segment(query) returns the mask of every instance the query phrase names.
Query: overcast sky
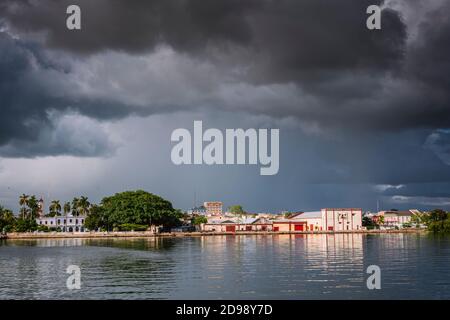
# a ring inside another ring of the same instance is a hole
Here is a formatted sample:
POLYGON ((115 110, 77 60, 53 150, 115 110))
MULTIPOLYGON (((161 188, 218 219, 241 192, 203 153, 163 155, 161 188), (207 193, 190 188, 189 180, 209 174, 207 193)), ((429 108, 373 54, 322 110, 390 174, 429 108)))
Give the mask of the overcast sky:
POLYGON ((374 211, 378 200, 381 208, 450 208, 450 2, 445 0, 365 0, 221 0, 133 1, 119 0, 21 1, 3 0, 0 6, 0 204, 17 210, 18 195, 25 193, 65 201, 84 194, 95 202, 112 193, 140 188, 165 197, 178 208, 187 209, 196 201, 221 200, 227 205, 240 204, 251 212, 275 212, 283 210, 312 210, 324 207, 359 207, 374 211), (204 128, 280 128, 280 169, 276 176, 259 176, 259 166, 175 166, 170 159, 172 131, 177 128, 193 129, 193 120, 202 120, 204 128), (371 31, 366 28, 366 8, 372 4, 382 4, 382 30, 371 31), (66 28, 66 7, 78 3, 82 13, 82 30, 70 31, 66 28))

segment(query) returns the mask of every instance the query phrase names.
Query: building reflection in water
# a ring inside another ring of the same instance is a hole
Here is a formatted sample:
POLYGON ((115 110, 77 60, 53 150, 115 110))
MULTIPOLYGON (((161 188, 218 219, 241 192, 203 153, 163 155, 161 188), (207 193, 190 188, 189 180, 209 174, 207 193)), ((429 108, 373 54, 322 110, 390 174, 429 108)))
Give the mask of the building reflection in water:
POLYGON ((224 297, 231 296, 233 293, 250 297, 252 292, 268 292, 273 293, 278 290, 280 296, 289 295, 293 293, 304 294, 316 284, 315 290, 319 294, 340 286, 356 287, 360 288, 364 283, 364 263, 363 234, 336 234, 334 235, 246 235, 203 237, 198 239, 202 253, 199 257, 202 273, 205 277, 203 281, 210 284, 207 289, 215 293, 219 290, 224 297))
POLYGON ((158 298, 203 299, 329 299, 388 297, 401 298, 419 294, 423 297, 435 296, 448 297, 448 282, 444 271, 448 264, 450 241, 412 234, 394 234, 372 235, 361 234, 269 235, 255 235, 213 236, 178 238, 105 239, 53 239, 25 241, 8 241, 0 246, 0 272, 1 276, 0 298, 48 298, 141 299, 158 298), (65 286, 67 277, 66 270, 72 263, 82 268, 82 290, 70 293, 65 286), (379 265, 383 273, 382 290, 368 290, 366 286, 366 267, 372 264, 379 265), (437 290, 430 290, 430 284, 437 290))

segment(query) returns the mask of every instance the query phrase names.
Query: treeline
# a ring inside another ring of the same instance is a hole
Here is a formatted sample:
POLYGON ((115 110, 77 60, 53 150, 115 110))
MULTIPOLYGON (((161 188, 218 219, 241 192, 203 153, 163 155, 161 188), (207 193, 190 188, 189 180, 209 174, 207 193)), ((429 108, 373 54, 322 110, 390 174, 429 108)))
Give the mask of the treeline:
MULTIPOLYGON (((183 215, 180 210, 174 209, 170 202, 156 195, 141 190, 118 193, 113 196, 103 198, 100 204, 91 204, 87 197, 74 198, 71 202, 67 202, 62 205, 59 200, 52 201, 49 207, 49 213, 45 215, 48 217, 54 217, 71 214, 73 216, 86 216, 84 225, 88 230, 109 231, 125 231, 136 230, 134 231, 146 230, 151 226, 162 226, 168 228, 179 226, 183 215)), ((0 206, 0 232, 20 232, 60 230, 59 226, 45 226, 36 224, 36 220, 39 216, 40 209, 39 200, 34 196, 29 196, 24 194, 19 197, 20 210, 18 216, 14 215, 12 211, 0 206)))
POLYGON ((437 209, 432 211, 427 215, 423 215, 421 222, 426 225, 427 225, 428 229, 429 230, 436 233, 438 232, 443 233, 450 233, 450 212, 444 212, 446 211, 439 209, 437 209))
MULTIPOLYGON (((35 195, 30 195, 22 194, 19 198, 19 205, 20 207, 18 215, 14 215, 12 211, 1 206, 0 207, 0 232, 21 232, 44 231, 49 231, 52 229, 47 226, 43 225, 38 225, 36 221, 42 210, 42 214, 44 214, 44 208, 41 208, 40 202, 35 195)), ((73 216, 88 215, 92 206, 87 197, 82 196, 79 198, 75 198, 70 202, 66 202, 61 207, 60 200, 53 200, 49 207, 49 213, 44 215, 47 217, 53 217, 71 214, 73 216)), ((53 226, 54 230, 58 231, 59 227, 53 226)))
POLYGON ((26 232, 30 231, 43 230, 43 228, 38 226, 36 219, 39 215, 40 210, 41 210, 39 202, 35 195, 28 195, 22 194, 19 198, 19 202, 20 208, 19 213, 16 217, 11 210, 7 209, 0 205, 0 232, 6 233, 9 232, 26 232))

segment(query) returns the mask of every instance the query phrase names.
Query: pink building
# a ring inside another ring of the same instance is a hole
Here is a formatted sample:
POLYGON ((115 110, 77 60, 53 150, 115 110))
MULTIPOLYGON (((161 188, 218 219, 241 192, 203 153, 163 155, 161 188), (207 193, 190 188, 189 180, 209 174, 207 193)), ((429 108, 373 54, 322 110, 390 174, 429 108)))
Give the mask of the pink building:
POLYGON ((285 219, 273 220, 273 231, 287 232, 296 231, 347 231, 362 230, 362 209, 358 208, 325 208, 318 211, 298 213, 285 219))

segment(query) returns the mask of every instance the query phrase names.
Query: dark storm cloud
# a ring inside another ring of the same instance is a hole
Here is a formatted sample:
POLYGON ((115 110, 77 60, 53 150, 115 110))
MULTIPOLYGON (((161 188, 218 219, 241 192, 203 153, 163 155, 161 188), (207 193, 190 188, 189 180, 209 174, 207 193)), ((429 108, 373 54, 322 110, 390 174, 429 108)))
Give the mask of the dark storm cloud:
POLYGON ((92 53, 107 49, 136 53, 151 50, 157 45, 166 44, 179 51, 200 55, 212 47, 233 51, 233 47, 248 50, 242 59, 256 56, 258 64, 256 81, 290 81, 308 76, 319 77, 323 71, 328 77, 331 72, 344 69, 385 68, 397 63, 403 52, 406 29, 397 12, 387 9, 383 11, 383 31, 370 32, 365 26, 367 16, 365 12, 368 5, 381 4, 380 0, 350 1, 308 0, 304 1, 290 0, 275 1, 269 0, 220 0, 214 1, 192 0, 167 1, 163 0, 149 1, 104 0, 96 1, 60 1, 44 0, 39 1, 6 1, 3 5, 2 15, 13 28, 25 33, 45 32, 47 41, 50 46, 83 53, 92 53), (69 4, 78 4, 82 10, 82 30, 74 32, 65 27, 65 10, 69 4))
POLYGON ((67 72, 62 66, 53 63, 34 45, 16 40, 4 32, 0 32, 0 135, 0 156, 12 157, 16 156, 25 157, 40 155, 49 155, 68 154, 80 156, 96 156, 108 154, 111 150, 112 146, 103 132, 84 131, 84 138, 76 128, 72 128, 69 121, 62 128, 59 123, 66 113, 84 115, 98 119, 117 119, 137 110, 104 101, 95 101, 83 98, 79 99, 73 98, 62 92, 54 92, 58 89, 49 87, 45 83, 50 77, 67 72), (80 141, 74 141, 74 137, 78 137, 80 141))
MULTIPOLYGON (((127 1, 123 0, 73 1, 5 1, 0 4, 0 15, 10 32, 19 34, 22 39, 45 39, 45 47, 69 51, 68 56, 83 60, 112 50, 135 56, 152 52, 160 45, 164 45, 198 62, 207 61, 218 67, 207 72, 225 74, 215 87, 245 83, 249 88, 235 93, 231 89, 218 98, 214 86, 188 93, 190 97, 212 92, 206 99, 210 107, 225 109, 232 103, 230 110, 269 115, 274 118, 292 117, 307 125, 349 136, 355 131, 362 136, 379 131, 401 131, 406 129, 427 128, 432 130, 450 126, 448 79, 450 72, 448 41, 442 43, 449 35, 448 3, 430 12, 419 27, 417 37, 408 43, 408 30, 401 13, 385 7, 382 14, 382 30, 370 31, 365 27, 367 5, 382 4, 376 1, 283 0, 279 1, 263 0, 240 1, 234 0, 127 1), (82 9, 82 31, 68 31, 65 26, 65 9, 70 4, 79 4, 82 9), (279 98, 289 86, 295 87, 292 96, 279 98), (261 93, 271 92, 277 99, 270 100, 271 95, 256 97, 261 93), (279 87, 264 87, 280 83, 279 87)), ((20 112, 9 112, 8 117, 13 117, 7 127, 22 128, 32 120, 51 125, 45 112, 52 109, 64 110, 70 107, 83 114, 96 119, 122 118, 133 112, 146 113, 196 109, 201 99, 190 101, 181 100, 158 104, 158 100, 149 95, 147 109, 137 108, 132 102, 112 100, 109 90, 98 99, 65 95, 55 97, 32 87, 43 87, 24 79, 27 68, 26 59, 21 62, 25 71, 13 76, 20 77, 20 85, 28 89, 19 91, 19 87, 4 81, 3 86, 13 86, 11 91, 5 89, 5 99, 20 112), (29 101, 38 101, 38 108, 29 101)), ((15 133, 22 139, 35 137, 38 129, 34 127, 15 133)), ((135 77, 135 73, 115 68, 117 83, 127 77, 135 77)), ((38 50, 33 53, 44 68, 57 68, 37 54, 38 50)), ((99 76, 97 83, 89 83, 93 87, 101 86, 105 81, 99 76)), ((129 90, 113 96, 127 97, 129 90)), ((168 83, 166 92, 177 90, 168 83)), ((181 78, 192 79, 188 73, 181 78)), ((69 74, 74 70, 63 70, 69 74)), ((407 6, 412 2, 403 2, 407 6)))
POLYGON ((417 40, 413 42, 409 51, 408 70, 413 76, 424 84, 448 91, 450 84, 450 21, 449 17, 450 7, 450 2, 444 1, 439 8, 428 13, 425 20, 420 24, 418 33, 417 40))
POLYGON ((47 35, 48 44, 55 47, 62 48, 77 52, 90 53, 106 49, 133 52, 139 52, 151 50, 158 44, 165 43, 181 50, 189 51, 204 47, 210 41, 216 43, 223 41, 229 41, 235 43, 247 43, 250 39, 250 28, 245 18, 247 13, 261 6, 260 0, 225 0, 213 1, 191 0, 177 0, 173 1, 155 0, 151 1, 141 0, 134 1, 118 0, 101 0, 95 1, 83 0, 71 1, 67 0, 59 1, 50 0, 34 1, 7 1, 0 6, 1 13, 12 26, 23 32, 35 32, 44 31, 47 35), (66 8, 73 4, 78 4, 82 9, 82 31, 70 32, 66 27, 66 8))
MULTIPOLYGON (((216 72, 236 68, 240 71, 232 75, 232 83, 246 82, 254 86, 278 83, 283 84, 295 83, 301 95, 309 95, 315 103, 311 107, 293 99, 287 107, 276 105, 256 111, 278 118, 293 116, 304 122, 309 122, 325 128, 339 130, 370 130, 397 131, 418 127, 434 128, 450 126, 450 115, 448 86, 450 70, 450 53, 449 42, 450 26, 445 14, 448 10, 448 3, 428 13, 418 30, 417 38, 407 44, 408 30, 401 12, 386 8, 382 12, 382 30, 370 31, 365 27, 367 6, 383 2, 370 0, 356 1, 351 0, 331 1, 327 0, 237 1, 226 0, 214 1, 189 0, 171 1, 61 1, 44 0, 35 2, 23 1, 5 1, 0 10, 9 28, 21 34, 31 36, 42 33, 48 46, 79 54, 91 54, 112 50, 135 54, 150 53, 160 45, 166 45, 199 61, 209 61, 221 67, 216 72), (82 30, 73 32, 65 28, 65 7, 75 3, 82 7, 82 30)), ((235 109, 252 112, 256 109, 236 102, 235 109)), ((182 108, 176 105, 157 109, 174 110, 182 108)), ((403 2, 417 11, 414 3, 403 2)), ((211 104, 221 105, 212 99, 211 104)))
POLYGON ((356 72, 375 72, 395 67, 401 59, 403 55, 406 34, 404 25, 398 13, 388 9, 383 10, 382 18, 383 29, 376 32, 370 31, 365 27, 367 16, 365 12, 367 7, 372 4, 380 4, 380 1, 320 1, 277 1, 269 2, 264 11, 258 12, 250 18, 254 29, 254 44, 255 48, 262 51, 261 63, 267 62, 265 66, 255 72, 255 77, 276 82, 287 82, 295 80, 301 81, 304 87, 308 87, 322 81, 326 78, 335 78, 337 73, 349 71, 356 72))

